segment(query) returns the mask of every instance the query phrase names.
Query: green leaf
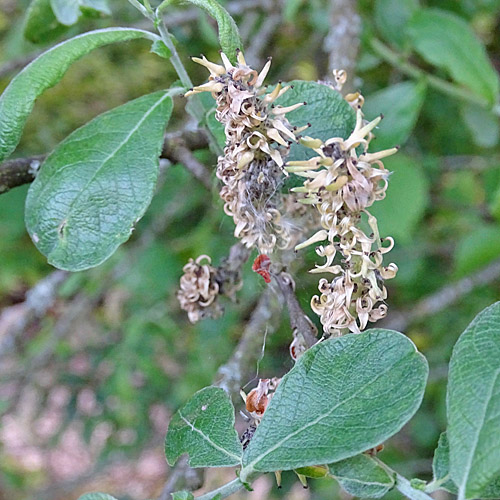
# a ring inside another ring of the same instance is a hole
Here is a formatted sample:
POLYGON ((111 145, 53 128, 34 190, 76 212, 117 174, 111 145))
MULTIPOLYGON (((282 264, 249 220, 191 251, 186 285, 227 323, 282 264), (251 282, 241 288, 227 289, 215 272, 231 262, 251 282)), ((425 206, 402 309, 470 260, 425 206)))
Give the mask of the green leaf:
POLYGON ((439 489, 443 489, 453 494, 457 494, 458 490, 456 486, 451 479, 449 471, 449 445, 446 432, 444 432, 439 436, 438 446, 435 451, 432 465, 433 473, 433 482, 439 482, 439 489))
POLYGON ((224 125, 219 122, 216 117, 215 109, 211 109, 213 110, 208 111, 206 116, 206 120, 207 126, 210 131, 215 138, 219 147, 223 150, 226 144, 226 137, 224 129, 224 125))
POLYGON ((207 12, 210 16, 216 20, 218 27, 219 39, 220 45, 223 51, 233 63, 236 61, 236 53, 237 49, 243 50, 243 44, 236 23, 227 11, 215 0, 164 0, 158 9, 162 11, 170 5, 180 4, 184 4, 188 3, 196 6, 207 12))
POLYGON ((241 458, 242 448, 237 434, 234 428, 235 419, 233 406, 229 397, 223 389, 214 387, 207 387, 197 392, 179 411, 174 414, 169 426, 165 442, 165 450, 168 463, 172 466, 183 453, 189 453, 189 463, 191 467, 218 467, 239 465, 241 458))
POLYGON ((350 495, 362 498, 379 498, 386 494, 395 484, 394 478, 372 458, 366 455, 362 454, 329 465, 330 473, 350 495))
POLYGON ((459 277, 472 273, 472 272, 485 266, 495 259, 500 255, 500 227, 493 225, 488 225, 473 230, 462 239, 458 244, 454 254, 454 260, 455 274, 459 277))
POLYGON ((88 493, 78 498, 80 499, 77 500, 116 500, 116 498, 110 495, 102 493, 88 493))
POLYGON ((419 8, 419 4, 418 0, 376 0, 374 8, 374 20, 378 29, 387 41, 403 49, 406 39, 406 30, 408 22, 412 16, 419 8))
POLYGON ((420 164, 411 158, 401 153, 397 154, 386 159, 384 163, 387 169, 392 172, 389 181, 386 198, 369 208, 369 212, 377 218, 381 236, 393 236, 399 244, 408 244, 413 241, 413 237, 424 214, 429 201, 429 184, 424 171, 420 164))
POLYGON ((500 369, 498 360, 500 359, 500 301, 480 313, 465 330, 454 347, 449 369, 447 400, 448 426, 448 434, 450 454, 450 471, 451 477, 459 489, 459 499, 480 498, 482 490, 488 486, 500 473, 500 369))
POLYGON ((309 349, 281 381, 249 445, 243 455, 243 469, 240 476, 243 482, 256 471, 288 470, 311 465, 335 462, 358 454, 381 443, 397 432, 411 417, 420 405, 423 396, 428 370, 426 361, 407 337, 394 331, 375 329, 359 334, 349 334, 323 342, 309 349))
MULTIPOLYGON (((328 86, 314 82, 296 80, 288 83, 292 88, 276 101, 277 105, 287 106, 306 101, 307 105, 290 112, 286 115, 291 124, 298 127, 305 126, 309 121, 312 126, 302 134, 323 140, 333 137, 340 137, 347 138, 354 128, 356 119, 355 113, 339 92, 328 86)), ((292 144, 289 160, 301 160, 310 158, 316 154, 311 150, 299 144, 292 144)))
POLYGON ((499 475, 485 487, 481 490, 480 497, 481 499, 485 499, 498 500, 500 497, 500 475, 499 475))
POLYGON ((57 45, 40 56, 31 63, 13 79, 0 97, 0 162, 10 155, 14 150, 19 142, 26 121, 33 108, 35 100, 46 90, 52 87, 60 81, 71 64, 94 49, 112 43, 141 38, 146 38, 153 41, 159 39, 156 35, 143 30, 124 28, 111 28, 88 32, 57 45))
POLYGON ((25 38, 31 42, 36 44, 47 43, 52 41, 58 38, 67 31, 67 27, 59 23, 53 11, 49 0, 33 0, 30 4, 26 12, 23 31, 25 38))
POLYGON ((172 56, 172 54, 170 50, 165 44, 162 40, 157 40, 152 44, 151 51, 153 53, 154 53, 163 58, 168 59, 172 56))
POLYGON ((80 4, 80 10, 84 15, 91 16, 111 15, 111 10, 108 4, 108 0, 79 0, 80 4))
POLYGON ((499 119, 495 114, 490 111, 473 104, 467 103, 463 103, 461 107, 461 115, 464 122, 471 133, 474 143, 481 147, 490 148, 495 146, 498 142, 500 131, 499 119))
POLYGON ((383 114, 384 118, 374 132, 375 138, 372 144, 373 149, 377 150, 381 150, 404 144, 413 130, 417 121, 426 93, 426 85, 423 81, 418 83, 409 81, 393 85, 367 97, 366 102, 363 108, 365 114, 368 119, 375 119, 378 115, 383 114))
POLYGON ((468 24, 460 17, 450 12, 437 9, 425 9, 417 12, 410 21, 408 27, 408 34, 416 51, 428 62, 440 68, 445 69, 456 82, 468 88, 476 94, 482 97, 491 105, 496 102, 499 90, 499 80, 496 72, 488 58, 485 48, 475 35, 468 24))
POLYGON ((172 498, 172 500, 194 500, 194 496, 191 492, 187 491, 183 491, 175 492, 171 494, 172 498))
POLYGON ((79 0, 50 0, 51 5, 54 13, 58 21, 62 24, 69 26, 75 24, 78 20, 80 13, 79 4, 79 0))
POLYGON ((28 231, 38 249, 48 258, 49 263, 59 268, 74 271, 85 269, 98 265, 111 255, 119 245, 129 238, 133 226, 143 215, 151 200, 157 177, 159 157, 163 143, 164 130, 171 114, 173 104, 170 92, 160 91, 132 101, 99 116, 71 134, 49 155, 29 190, 26 202, 26 223, 28 231))
POLYGON ((56 17, 61 24, 68 26, 74 25, 78 20, 81 14, 93 16, 104 14, 110 14, 111 12, 107 4, 106 0, 50 0, 53 11, 56 17))

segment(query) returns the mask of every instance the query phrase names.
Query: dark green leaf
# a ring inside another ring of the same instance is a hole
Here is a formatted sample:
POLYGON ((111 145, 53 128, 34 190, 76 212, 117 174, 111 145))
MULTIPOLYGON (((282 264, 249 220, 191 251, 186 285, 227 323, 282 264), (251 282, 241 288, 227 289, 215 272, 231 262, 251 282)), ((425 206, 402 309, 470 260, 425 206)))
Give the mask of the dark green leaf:
POLYGON ((96 266, 110 256, 118 246, 129 238, 133 226, 143 215, 151 200, 157 176, 159 155, 162 147, 164 130, 172 110, 172 99, 169 92, 161 91, 137 99, 101 115, 74 132, 57 147, 44 163, 29 191, 26 203, 26 222, 28 231, 38 249, 48 258, 49 263, 59 268, 75 271, 96 266))
POLYGON ((381 466, 372 458, 366 455, 362 454, 329 465, 330 473, 338 481, 345 491, 354 496, 362 498, 379 498, 386 494, 395 484, 394 478, 381 466))
POLYGON ((110 495, 102 493, 88 493, 78 498, 80 499, 77 500, 116 500, 116 498, 110 495))
POLYGON ((151 51, 152 52, 163 58, 168 59, 172 56, 172 54, 170 50, 165 44, 162 40, 157 40, 152 44, 151 51))
MULTIPOLYGON (((291 124, 298 127, 306 125, 309 121, 312 126, 302 134, 323 140, 333 137, 340 137, 347 138, 355 127, 355 114, 351 107, 343 98, 341 94, 329 86, 314 82, 297 80, 288 83, 294 86, 275 102, 283 107, 306 101, 307 105, 286 114, 291 124)), ((314 151, 299 144, 292 144, 289 160, 296 160, 306 159, 315 155, 314 151)))
POLYGON ((33 108, 35 100, 46 90, 59 82, 71 64, 94 49, 112 43, 140 38, 147 38, 154 41, 159 37, 149 32, 135 29, 121 28, 110 28, 89 32, 64 42, 47 51, 32 62, 13 79, 0 97, 0 161, 2 161, 12 153, 20 140, 25 123, 33 108))
POLYGON ((377 150, 385 149, 404 144, 410 135, 417 121, 426 93, 426 86, 424 82, 418 83, 409 81, 393 85, 367 97, 366 102, 363 109, 367 118, 372 119, 376 118, 378 115, 383 114, 384 118, 374 132, 376 138, 372 143, 372 149, 377 150))
POLYGON ((500 130, 499 118, 492 112, 473 104, 465 103, 461 107, 461 114, 464 121, 471 134, 474 141, 478 146, 488 148, 494 147, 498 142, 500 130))
POLYGON ((444 432, 439 436, 438 446, 435 451, 432 465, 433 471, 433 482, 439 482, 439 489, 443 489, 457 495, 458 489, 451 479, 449 471, 449 445, 446 432, 444 432))
POLYGON ((454 348, 450 364, 447 399, 448 421, 448 435, 450 454, 450 475, 459 490, 459 499, 480 498, 482 492, 500 473, 500 370, 499 366, 500 352, 500 301, 484 310, 475 318, 460 337, 454 348))
POLYGON ((403 49, 406 39, 406 28, 409 20, 412 16, 419 8, 419 4, 418 0, 376 0, 374 10, 374 20, 378 29, 387 41, 403 49))
POLYGON ((389 181, 386 198, 368 209, 378 220, 380 234, 384 236, 393 236, 398 243, 407 244, 413 241, 414 234, 424 214, 429 201, 429 184, 424 171, 420 164, 408 156, 399 153, 386 159, 384 163, 387 169, 392 172, 389 181))
POLYGON ((421 402, 428 370, 426 361, 407 337, 394 331, 375 329, 359 334, 350 334, 323 342, 309 349, 282 380, 265 413, 263 418, 243 456, 243 467, 241 477, 244 481, 256 471, 288 470, 311 465, 335 462, 358 454, 381 443, 397 432, 414 414, 421 402))
POLYGON ((172 466, 183 453, 188 453, 190 467, 217 467, 238 465, 241 460, 242 448, 237 434, 234 428, 235 419, 233 406, 229 397, 223 389, 212 387, 207 387, 197 392, 173 417, 168 428, 165 444, 165 450, 168 463, 172 466))
POLYGON ((451 77, 458 83, 468 88, 479 96, 483 97, 491 106, 496 102, 499 90, 499 80, 496 72, 488 58, 485 48, 475 36, 468 23, 458 16, 450 12, 437 9, 425 9, 417 12, 410 21, 408 28, 408 34, 416 51, 428 62, 448 71, 451 77))
POLYGON ((184 4, 188 3, 201 8, 207 12, 210 16, 216 20, 218 26, 219 40, 222 50, 232 62, 235 62, 237 49, 243 50, 242 41, 236 24, 228 12, 215 0, 164 0, 160 6, 160 9, 163 10, 170 5, 179 4, 184 4))
POLYGON ((27 9, 24 24, 24 37, 31 42, 36 44, 47 43, 57 39, 67 31, 67 27, 61 24, 57 19, 53 11, 49 0, 33 0, 27 9))
POLYGON ((483 267, 495 259, 500 255, 500 227, 493 225, 487 225, 473 230, 462 239, 458 243, 454 256, 454 265, 457 276, 463 276, 483 267))

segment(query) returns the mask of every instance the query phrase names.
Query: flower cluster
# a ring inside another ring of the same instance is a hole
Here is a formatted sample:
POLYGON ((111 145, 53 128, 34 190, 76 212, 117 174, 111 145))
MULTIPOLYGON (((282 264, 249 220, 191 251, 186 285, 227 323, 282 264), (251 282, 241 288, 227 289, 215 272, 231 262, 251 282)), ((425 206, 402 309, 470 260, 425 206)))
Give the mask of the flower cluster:
POLYGON ((224 211, 233 218, 236 226, 234 234, 249 248, 256 246, 260 253, 270 253, 276 248, 286 248, 290 246, 292 227, 290 223, 284 220, 280 211, 284 158, 288 153, 291 142, 296 140, 296 134, 306 128, 297 129, 291 126, 285 114, 305 104, 301 103, 286 107, 273 104, 276 99, 284 94, 290 87, 279 84, 268 94, 263 83, 271 64, 270 59, 259 74, 246 64, 242 53, 238 52, 236 66, 231 63, 225 54, 221 53, 223 65, 212 63, 204 57, 192 59, 210 70, 209 82, 188 91, 185 96, 207 91, 211 92, 217 102, 216 119, 225 125, 226 145, 223 155, 218 158, 217 176, 224 184, 220 194, 225 203, 224 211))
POLYGON ((383 280, 393 278, 398 270, 395 264, 383 265, 383 255, 391 250, 394 243, 392 238, 380 238, 376 219, 366 210, 376 201, 385 198, 389 174, 380 160, 398 151, 394 148, 376 153, 366 153, 372 130, 379 123, 381 116, 369 123, 365 123, 361 109, 362 96, 352 96, 351 100, 357 103, 357 117, 355 129, 347 139, 335 138, 324 141, 307 137, 300 141, 319 155, 306 161, 291 161, 287 163, 287 170, 305 178, 304 185, 292 190, 303 195, 302 202, 318 209, 322 228, 306 241, 295 248, 299 249, 314 243, 325 242, 316 248, 317 254, 325 259, 324 264, 313 269, 313 273, 330 273, 336 276, 331 282, 324 278, 319 281, 320 296, 313 296, 311 307, 320 318, 326 335, 340 335, 348 331, 358 333, 366 327, 368 321, 376 321, 386 316, 387 308, 384 301, 388 295, 383 280), (337 253, 342 255, 341 265, 333 263, 337 253), (366 234, 362 227, 366 222, 372 233, 366 234), (358 155, 360 145, 364 152, 358 155))
POLYGON ((189 320, 193 323, 195 323, 206 317, 217 318, 222 314, 223 310, 217 300, 219 293, 219 284, 216 279, 217 270, 211 265, 211 258, 205 255, 201 255, 195 260, 191 259, 183 268, 184 273, 180 280, 180 288, 177 294, 177 297, 183 310, 187 311, 189 320))

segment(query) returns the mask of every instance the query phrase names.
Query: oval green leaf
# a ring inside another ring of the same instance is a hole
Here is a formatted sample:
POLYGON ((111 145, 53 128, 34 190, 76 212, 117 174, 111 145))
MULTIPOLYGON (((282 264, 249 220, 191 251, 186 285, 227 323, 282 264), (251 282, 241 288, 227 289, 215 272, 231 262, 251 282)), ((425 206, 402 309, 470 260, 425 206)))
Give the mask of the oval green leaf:
POLYGON ((424 171, 419 162, 408 156, 399 153, 384 160, 385 167, 392 172, 386 198, 375 204, 369 209, 370 213, 378 218, 380 234, 385 236, 390 235, 400 244, 409 244, 413 241, 414 235, 424 214, 430 198, 429 191, 429 182, 424 171))
POLYGON ((49 155, 29 190, 26 202, 26 223, 29 234, 37 247, 55 267, 73 271, 82 270, 98 265, 111 255, 119 245, 129 238, 133 225, 143 215, 151 200, 157 177, 159 157, 163 143, 164 130, 170 116, 173 104, 170 92, 160 91, 134 100, 99 116, 71 134, 49 155))
POLYGON ((363 109, 367 118, 371 120, 382 114, 384 118, 374 132, 375 138, 371 144, 371 148, 376 151, 403 145, 409 137, 415 126, 426 94, 426 86, 424 82, 417 83, 409 81, 390 86, 367 97, 363 109))
MULTIPOLYGON (((275 102, 279 105, 287 106, 306 101, 307 105, 290 112, 286 115, 291 124, 299 128, 311 122, 311 127, 302 133, 306 135, 324 140, 334 137, 340 137, 347 138, 354 129, 356 119, 355 113, 339 92, 327 85, 309 81, 295 80, 287 84, 294 86, 275 102)), ((310 158, 317 153, 299 144, 292 144, 289 160, 302 160, 310 158)))
POLYGON ((196 6, 207 12, 217 22, 218 28, 219 42, 223 51, 233 63, 236 61, 236 53, 237 49, 243 50, 243 45, 237 25, 229 13, 215 0, 164 0, 158 9, 162 11, 170 5, 179 4, 184 4, 188 3, 196 6))
POLYGON ((111 28, 100 30, 92 31, 76 37, 57 45, 37 58, 25 68, 13 79, 0 97, 0 162, 10 155, 14 150, 19 142, 26 121, 33 108, 36 99, 46 90, 52 87, 60 81, 71 64, 94 49, 112 43, 141 38, 145 38, 155 41, 159 37, 149 32, 137 29, 119 28, 111 28))
POLYGON ((223 389, 215 387, 206 387, 195 394, 186 405, 176 412, 170 423, 165 442, 165 451, 167 460, 170 465, 174 465, 181 454, 189 453, 189 463, 191 467, 218 467, 238 465, 241 461, 242 447, 234 427, 235 418, 233 406, 229 397, 223 389))
POLYGON ((375 329, 357 335, 350 334, 323 342, 309 349, 283 379, 271 401, 259 426, 243 456, 243 469, 240 476, 244 481, 256 471, 262 472, 294 469, 310 465, 335 462, 358 454, 381 443, 397 432, 411 417, 419 407, 423 396, 428 370, 426 361, 407 337, 394 331, 375 329))
POLYGON ((47 43, 57 39, 69 29, 57 20, 50 3, 50 0, 33 0, 26 11, 24 22, 24 28, 23 33, 25 38, 31 42, 36 44, 47 43))
POLYGON ((376 0, 374 8, 374 20, 377 28, 387 41, 401 48, 405 46, 407 34, 406 28, 409 20, 412 16, 419 8, 419 4, 418 0, 376 0))
POLYGON ((447 398, 448 426, 447 432, 450 452, 450 471, 451 477, 459 489, 458 499, 481 498, 482 491, 500 474, 500 327, 500 301, 484 310, 475 318, 460 337, 454 348, 450 364, 447 398))
POLYGON ((395 484, 394 478, 381 466, 372 458, 366 455, 362 454, 329 465, 331 475, 337 480, 344 490, 355 497, 366 498, 379 498, 386 494, 395 484))
POLYGON ((499 80, 496 72, 488 58, 485 48, 475 35, 467 22, 455 14, 450 12, 432 8, 417 11, 410 21, 408 27, 408 34, 414 48, 426 61, 438 67, 445 69, 456 82, 468 88, 479 96, 483 97, 488 104, 493 105, 498 98, 499 86, 499 80))
POLYGON ((50 0, 51 5, 55 15, 59 22, 67 26, 71 26, 77 22, 80 14, 79 0, 50 0))

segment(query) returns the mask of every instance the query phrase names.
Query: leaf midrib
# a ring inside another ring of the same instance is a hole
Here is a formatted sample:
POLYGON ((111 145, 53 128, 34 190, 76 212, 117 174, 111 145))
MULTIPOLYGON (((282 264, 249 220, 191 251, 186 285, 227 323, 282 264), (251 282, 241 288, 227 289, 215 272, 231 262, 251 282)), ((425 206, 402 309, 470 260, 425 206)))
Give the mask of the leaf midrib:
MULTIPOLYGON (((316 418, 314 421, 310 422, 301 428, 289 434, 279 442, 248 464, 244 466, 244 469, 248 469, 255 470, 254 466, 271 453, 282 446, 285 442, 318 423, 325 418, 330 416, 336 409, 347 403, 354 398, 367 387, 371 385, 387 373, 392 370, 394 366, 400 362, 408 356, 405 356, 392 365, 386 370, 378 375, 362 387, 348 398, 339 403, 333 407, 327 412, 316 418)), ((410 352, 409 355, 410 356, 415 353, 410 352)))
POLYGON ((240 464, 241 458, 233 453, 220 446, 211 440, 209 436, 208 436, 199 429, 194 426, 189 420, 185 418, 179 410, 178 413, 179 417, 194 431, 201 435, 204 440, 208 442, 211 446, 226 455, 234 459, 240 464))
MULTIPOLYGON (((103 160, 101 164, 96 170, 68 207, 63 218, 67 224, 70 218, 72 210, 75 204, 101 171, 107 164, 128 142, 154 110, 166 99, 170 96, 166 91, 162 98, 155 102, 142 117, 119 145, 103 160)), ((49 256, 59 246, 60 239, 57 235, 55 241, 55 242, 52 248, 48 254, 49 256)))

